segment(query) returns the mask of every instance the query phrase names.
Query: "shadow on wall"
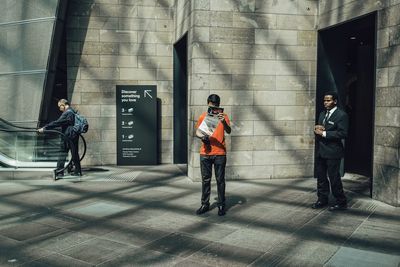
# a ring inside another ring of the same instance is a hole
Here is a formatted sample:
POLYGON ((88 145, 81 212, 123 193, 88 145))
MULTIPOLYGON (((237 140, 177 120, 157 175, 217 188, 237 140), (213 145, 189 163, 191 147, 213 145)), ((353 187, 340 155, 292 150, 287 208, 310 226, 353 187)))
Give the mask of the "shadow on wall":
MULTIPOLYGON (((255 115, 252 119, 256 119, 265 123, 267 132, 273 133, 273 135, 283 137, 289 135, 284 130, 285 126, 280 123, 295 123, 295 121, 277 121, 275 115, 268 114, 261 105, 254 105, 255 97, 254 99, 252 90, 235 90, 234 99, 252 99, 252 107, 255 115)), ((298 55, 292 54, 288 49, 276 49, 276 54, 274 59, 289 59, 284 67, 288 73, 294 74, 298 79, 298 84, 304 84, 300 77, 307 75, 312 75, 311 68, 305 69, 301 69, 304 65, 298 65, 299 61, 294 64, 292 59, 296 59, 298 55)), ((290 152, 289 157, 293 158, 293 162, 298 164, 309 163, 312 156, 313 151, 307 151, 307 153, 295 147, 295 141, 287 140, 283 140, 287 143, 287 148, 290 152)), ((247 5, 243 6, 236 1, 230 0, 231 4, 238 10, 252 11, 239 14, 244 17, 243 21, 255 21, 255 14, 255 10, 262 10, 267 9, 265 0, 257 2, 255 8, 247 5)), ((309 105, 304 105, 303 111, 310 120, 314 120, 313 112, 314 108, 315 91, 314 91, 309 79, 308 81, 306 95, 310 100, 309 105)), ((216 68, 215 73, 231 75, 231 84, 235 77, 226 61, 216 58, 212 58, 214 67, 216 68)), ((245 43, 252 39, 252 44, 255 43, 255 27, 241 28, 241 36, 246 39, 245 43)), ((241 76, 241 84, 252 84, 251 79, 255 74, 251 72, 241 76)), ((244 50, 247 59, 253 60, 257 58, 256 49, 247 50, 245 47, 244 50)), ((199 45, 199 49, 203 55, 207 56, 215 54, 211 49, 205 46, 199 45)), ((279 37, 265 35, 263 39, 276 38, 276 45, 285 42, 279 37)), ((234 120, 239 119, 243 114, 232 111, 237 117, 232 116, 233 126, 233 131, 235 131, 234 120)), ((304 135, 313 136, 312 127, 309 132, 303 133, 304 135)), ((300 8, 297 2, 293 2, 294 8, 300 8)), ((239 38, 236 42, 240 42, 240 36, 231 36, 231 38, 239 38)), ((304 60, 307 67, 312 62, 304 60)), ((262 25, 264 29, 268 29, 268 25, 262 25)), ((268 164, 267 159, 263 163, 268 164)), ((216 93, 223 93, 222 90, 216 93)), ((280 74, 275 72, 273 75, 280 74)), ((257 25, 255 22, 251 25, 257 25)), ((311 26, 314 22, 310 22, 311 26)), ((222 94, 222 99, 225 99, 222 94)), ((314 18, 312 15, 310 19, 314 18)))
MULTIPOLYGON (((73 105, 79 107, 81 103, 83 110, 87 105, 98 104, 115 105, 115 85, 122 85, 137 84, 137 78, 127 79, 120 79, 119 56, 125 56, 120 50, 127 49, 137 57, 139 66, 141 65, 148 69, 153 70, 150 74, 154 76, 154 80, 158 85, 158 81, 168 81, 170 76, 165 70, 160 70, 158 62, 148 56, 147 50, 143 41, 153 37, 150 31, 146 31, 140 32, 139 36, 140 40, 136 43, 124 42, 124 38, 129 38, 129 27, 125 32, 124 27, 128 27, 129 25, 124 26, 118 18, 128 18, 137 11, 140 1, 135 5, 116 5, 114 9, 109 9, 107 5, 99 4, 93 0, 82 2, 77 0, 73 0, 69 5, 68 52, 68 95, 73 105), (108 58, 106 63, 109 67, 94 65, 89 61, 92 53, 95 55, 101 55, 108 58), (93 38, 88 31, 91 31, 92 27, 94 31, 101 29, 98 41, 91 41, 93 38), (92 18, 94 25, 87 25, 92 18), (80 94, 81 90, 85 94, 80 94), (97 27, 95 23, 99 23, 97 27)), ((114 118, 108 118, 95 116, 93 125, 114 125, 114 118)), ((170 16, 171 14, 167 1, 157 1, 157 8, 166 8, 165 12, 166 16, 170 16)), ((96 152, 94 152, 94 158, 100 155, 96 152)), ((167 32, 160 32, 165 36, 167 32)), ((102 140, 91 140, 94 142, 102 140)))
POLYGON ((46 74, 47 61, 51 39, 52 28, 53 22, 50 17, 54 16, 56 8, 55 4, 48 1, 37 1, 34 3, 24 3, 20 1, 4 1, 1 12, 1 22, 5 24, 0 26, 1 33, 0 46, 0 104, 0 112, 2 117, 10 121, 20 120, 23 121, 37 121, 39 116, 39 111, 42 98, 46 74), (31 19, 39 19, 39 21, 31 21, 31 19), (41 17, 45 20, 40 21, 41 17))

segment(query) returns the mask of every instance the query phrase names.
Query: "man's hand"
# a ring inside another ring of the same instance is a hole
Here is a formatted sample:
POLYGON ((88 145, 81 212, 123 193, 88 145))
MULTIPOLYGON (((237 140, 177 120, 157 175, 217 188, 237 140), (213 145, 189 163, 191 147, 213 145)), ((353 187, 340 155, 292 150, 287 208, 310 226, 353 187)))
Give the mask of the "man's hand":
POLYGON ((315 125, 314 129, 314 133, 317 135, 318 135, 322 136, 324 131, 325 131, 325 127, 321 125, 315 125))
POLYGON ((225 113, 219 113, 217 116, 219 120, 223 123, 225 131, 229 134, 231 133, 231 128, 227 123, 225 119, 225 113))
POLYGON ((211 151, 211 147, 210 140, 208 135, 203 135, 205 136, 201 137, 201 141, 202 141, 205 147, 205 149, 207 153, 211 151))
POLYGON ((225 122, 225 114, 223 113, 218 113, 217 118, 218 116, 218 118, 221 122, 225 122))
POLYGON ((43 133, 44 132, 44 128, 41 128, 37 130, 39 133, 43 133))
POLYGON ((208 145, 206 144, 210 144, 209 136, 207 135, 203 135, 205 136, 201 137, 201 141, 205 144, 208 145))

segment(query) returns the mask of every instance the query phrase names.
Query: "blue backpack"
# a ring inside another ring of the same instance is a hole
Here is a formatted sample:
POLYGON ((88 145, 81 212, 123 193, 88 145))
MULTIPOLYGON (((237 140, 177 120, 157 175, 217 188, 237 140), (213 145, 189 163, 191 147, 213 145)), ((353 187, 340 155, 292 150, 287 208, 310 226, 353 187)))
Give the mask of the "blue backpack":
POLYGON ((83 116, 78 113, 73 111, 75 116, 75 120, 73 128, 74 132, 78 134, 86 133, 88 131, 89 127, 89 125, 87 119, 83 116))

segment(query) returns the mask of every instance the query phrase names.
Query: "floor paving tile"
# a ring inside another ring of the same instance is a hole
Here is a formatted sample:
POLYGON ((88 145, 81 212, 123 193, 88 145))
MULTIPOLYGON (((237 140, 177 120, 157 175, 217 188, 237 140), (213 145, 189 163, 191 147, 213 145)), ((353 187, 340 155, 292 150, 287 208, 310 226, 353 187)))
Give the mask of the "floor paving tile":
POLYGON ((128 266, 152 266, 159 267, 174 266, 185 259, 169 254, 161 253, 156 251, 143 249, 142 247, 137 249, 128 251, 115 258, 98 265, 100 267, 105 267, 128 266))
POLYGON ((290 237, 290 233, 286 233, 281 231, 272 230, 267 228, 261 229, 242 228, 230 234, 218 241, 218 242, 223 244, 237 246, 237 247, 250 249, 255 251, 266 252, 272 248, 286 239, 290 237))
MULTIPOLYGON (((149 218, 153 217, 152 215, 148 215, 149 211, 150 210, 143 210, 139 208, 139 209, 133 208, 135 209, 128 210, 122 213, 120 213, 113 217, 108 219, 108 221, 112 224, 121 224, 125 227, 136 224, 149 219, 149 218)), ((160 212, 155 211, 154 217, 158 216, 164 212, 158 213, 160 212)))
POLYGON ((304 259, 292 258, 280 255, 278 255, 271 253, 266 253, 266 254, 262 256, 248 266, 251 267, 288 267, 292 266, 299 267, 320 267, 322 266, 320 262, 313 262, 310 260, 304 259))
POLYGON ((300 228, 317 216, 316 212, 309 210, 299 211, 290 209, 286 210, 278 209, 269 207, 269 208, 265 210, 265 215, 262 217, 254 221, 251 225, 252 228, 261 229, 265 228, 269 228, 283 231, 288 232, 292 232, 300 228), (286 222, 283 225, 282 222, 286 222))
POLYGON ((89 220, 85 222, 69 227, 70 230, 94 236, 102 236, 119 229, 122 227, 122 222, 114 220, 114 221, 108 219, 102 218, 98 218, 100 219, 89 220))
POLYGON ((380 223, 394 224, 398 224, 400 220, 400 208, 396 207, 394 207, 381 203, 380 204, 374 212, 368 217, 368 221, 380 223))
POLYGON ((59 228, 67 228, 72 226, 78 223, 80 223, 80 221, 72 219, 67 216, 62 216, 58 214, 53 214, 49 215, 37 216, 37 218, 35 218, 34 222, 42 224, 59 228))
POLYGON ((0 266, 17 266, 22 264, 28 262, 47 256, 51 254, 51 252, 43 249, 41 249, 35 246, 30 246, 21 242, 15 241, 15 240, 0 236, 0 266))
POLYGON ((105 202, 97 202, 86 206, 70 209, 71 212, 78 213, 90 216, 101 217, 108 216, 128 209, 129 207, 117 204, 105 202))
POLYGON ((88 241, 95 238, 94 236, 79 232, 69 231, 65 229, 51 233, 42 238, 37 238, 30 241, 29 244, 32 246, 54 252, 60 252, 68 249, 72 247, 88 241))
POLYGON ((358 266, 369 267, 377 267, 375 266, 384 267, 398 267, 400 264, 400 255, 395 256, 395 255, 374 252, 374 251, 365 250, 361 250, 347 247, 341 247, 338 251, 324 266, 329 267, 354 267, 358 266))
POLYGON ((246 266, 254 261, 264 253, 252 250, 224 244, 220 243, 213 243, 208 246, 202 249, 191 256, 187 259, 189 260, 212 266, 246 266))
POLYGON ((206 214, 208 222, 222 224, 232 227, 237 228, 247 227, 249 225, 253 223, 262 217, 265 216, 266 208, 263 203, 253 202, 245 202, 245 203, 232 207, 228 208, 227 215, 221 217, 217 216, 217 210, 216 208, 206 214))
POLYGON ((368 221, 368 220, 359 227, 349 239, 346 243, 346 247, 347 246, 364 250, 368 250, 385 253, 400 255, 400 223, 395 223, 387 224, 380 222, 368 221))
POLYGON ((30 262, 28 262, 22 265, 22 267, 55 267, 53 266, 62 267, 69 267, 73 266, 76 267, 89 267, 94 265, 79 260, 73 259, 73 258, 58 254, 52 254, 52 255, 30 262))
POLYGON ((178 233, 174 233, 164 237, 146 245, 144 248, 149 250, 153 250, 158 251, 164 253, 175 255, 180 257, 185 258, 193 254, 204 247, 208 245, 210 241, 203 240, 194 238, 187 235, 182 234, 178 233))
POLYGON ((55 182, 51 179, 20 180, 3 182, 0 191, 0 266, 113 266, 284 266, 341 266, 342 262, 354 264, 347 257, 355 254, 354 266, 366 259, 365 267, 379 257, 379 262, 395 262, 400 255, 400 208, 392 207, 356 192, 346 191, 350 208, 344 212, 330 212, 326 209, 317 210, 311 209, 311 205, 316 199, 316 179, 246 180, 227 181, 226 202, 227 212, 226 216, 217 216, 216 184, 213 178, 210 211, 200 216, 194 213, 200 205, 201 183, 190 181, 181 170, 181 166, 164 164, 159 166, 112 167, 106 172, 88 172, 79 180, 62 180, 55 182), (364 253, 375 255, 371 262, 364 253), (121 179, 107 179, 118 173, 121 179), (131 173, 136 177, 129 181, 131 173))
POLYGON ((300 229, 296 230, 295 235, 299 236, 305 240, 320 242, 328 242, 335 245, 339 246, 345 243, 363 222, 366 219, 359 216, 352 215, 350 210, 343 212, 331 212, 326 210, 315 217, 307 223, 303 225, 300 229))
POLYGON ((143 221, 137 224, 139 225, 156 229, 160 229, 160 230, 173 232, 174 231, 178 231, 182 228, 184 228, 197 223, 202 220, 200 219, 194 215, 190 215, 165 213, 163 215, 151 218, 151 219, 143 221))
POLYGON ((28 207, 23 207, 25 206, 20 204, 22 203, 15 203, 14 201, 10 201, 7 203, 4 202, 0 203, 0 222, 4 216, 5 218, 7 214, 8 215, 12 214, 17 215, 25 212, 27 208, 28 207))
POLYGON ((111 232, 102 237, 105 239, 112 240, 121 243, 130 244, 136 246, 142 246, 164 237, 171 234, 171 232, 164 231, 156 229, 149 228, 138 225, 134 225, 129 227, 128 227, 111 232))
POLYGON ((96 238, 80 244, 70 249, 60 252, 61 254, 92 264, 99 264, 106 261, 114 258, 126 252, 126 251, 135 249, 135 247, 120 243, 108 240, 96 238))
POLYGON ((16 226, 11 227, 0 230, 0 235, 1 235, 20 241, 26 240, 58 230, 59 228, 51 226, 35 223, 23 223, 16 226))
POLYGON ((238 230, 238 228, 235 228, 228 226, 217 224, 209 223, 206 221, 200 221, 202 222, 197 222, 187 226, 179 229, 179 232, 184 233, 185 233, 196 238, 201 239, 213 241, 217 241, 238 230))
POLYGON ((190 266, 191 267, 212 267, 209 265, 207 265, 203 263, 200 263, 188 260, 184 260, 174 265, 174 267, 186 267, 190 266))
POLYGON ((294 236, 286 240, 276 246, 254 262, 253 262, 251 266, 321 266, 331 258, 340 247, 327 243, 310 241, 305 241, 302 239, 294 236))

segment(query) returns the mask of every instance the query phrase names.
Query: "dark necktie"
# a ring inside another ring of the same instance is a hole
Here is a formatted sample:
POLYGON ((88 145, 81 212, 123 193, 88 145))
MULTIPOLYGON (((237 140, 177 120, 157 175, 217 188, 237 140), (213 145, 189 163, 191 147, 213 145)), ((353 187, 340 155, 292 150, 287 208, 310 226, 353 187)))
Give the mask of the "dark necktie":
POLYGON ((323 125, 326 125, 327 119, 328 121, 330 111, 328 110, 325 115, 325 116, 323 120, 323 125))

